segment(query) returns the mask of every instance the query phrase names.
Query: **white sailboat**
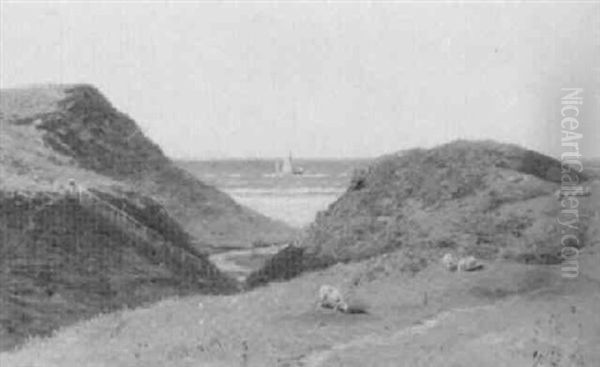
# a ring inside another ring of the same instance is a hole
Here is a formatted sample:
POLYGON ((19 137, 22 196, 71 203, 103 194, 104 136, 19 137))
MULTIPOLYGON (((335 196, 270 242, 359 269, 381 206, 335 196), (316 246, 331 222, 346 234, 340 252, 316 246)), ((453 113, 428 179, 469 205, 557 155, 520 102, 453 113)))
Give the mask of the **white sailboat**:
POLYGON ((293 175, 302 175, 304 171, 303 167, 294 166, 291 151, 287 158, 283 158, 281 161, 277 161, 275 164, 276 175, 280 176, 293 175))

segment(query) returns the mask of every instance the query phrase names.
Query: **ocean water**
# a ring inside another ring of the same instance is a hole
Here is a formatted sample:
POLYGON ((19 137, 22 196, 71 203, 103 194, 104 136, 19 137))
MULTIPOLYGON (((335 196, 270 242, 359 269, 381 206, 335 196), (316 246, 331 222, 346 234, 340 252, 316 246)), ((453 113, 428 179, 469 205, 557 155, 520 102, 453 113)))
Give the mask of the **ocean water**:
POLYGON ((215 186, 230 195, 238 202, 272 218, 280 220, 296 227, 303 227, 312 222, 318 212, 325 209, 339 197, 347 188, 354 170, 366 165, 369 161, 360 159, 350 160, 295 160, 293 165, 303 167, 304 175, 279 176, 275 172, 276 160, 254 160, 179 161, 178 164, 205 182, 215 186))

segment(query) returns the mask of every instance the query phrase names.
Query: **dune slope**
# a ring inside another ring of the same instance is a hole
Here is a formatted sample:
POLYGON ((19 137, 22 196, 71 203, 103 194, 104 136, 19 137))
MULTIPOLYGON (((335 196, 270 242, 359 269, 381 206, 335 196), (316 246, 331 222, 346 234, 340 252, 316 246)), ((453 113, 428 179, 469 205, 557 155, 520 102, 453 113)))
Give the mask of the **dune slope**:
MULTIPOLYGON (((317 216, 300 243, 295 255, 303 264, 295 266, 295 274, 307 269, 325 266, 338 262, 354 261, 389 252, 400 251, 413 258, 415 268, 423 267, 429 262, 438 260, 446 251, 460 256, 471 255, 487 260, 503 258, 525 263, 556 264, 561 262, 561 230, 567 229, 556 221, 558 217, 564 222, 573 219, 561 211, 561 203, 554 194, 560 189, 561 175, 569 175, 584 188, 592 184, 586 173, 576 173, 555 159, 517 146, 487 141, 457 141, 427 150, 419 149, 382 157, 365 170, 356 173, 346 193, 317 216)), ((281 271, 287 258, 280 255, 247 279, 250 285, 260 284, 271 279, 284 279, 294 275, 289 270, 281 271)), ((593 212, 590 202, 584 198, 578 206, 578 220, 572 234, 578 239, 577 246, 582 247, 589 243, 590 222, 593 212)))
POLYGON ((215 188, 205 184, 177 166, 163 154, 160 148, 147 138, 131 118, 114 108, 110 103, 95 87, 85 85, 69 86, 49 86, 19 89, 3 90, 1 96, 2 128, 2 156, 0 164, 7 182, 19 187, 28 186, 35 189, 48 184, 61 185, 70 176, 82 184, 91 186, 110 185, 116 182, 133 188, 140 193, 153 198, 165 207, 197 241, 198 248, 239 247, 250 246, 254 241, 277 242, 288 240, 294 232, 284 224, 269 219, 235 202, 228 196, 215 188))

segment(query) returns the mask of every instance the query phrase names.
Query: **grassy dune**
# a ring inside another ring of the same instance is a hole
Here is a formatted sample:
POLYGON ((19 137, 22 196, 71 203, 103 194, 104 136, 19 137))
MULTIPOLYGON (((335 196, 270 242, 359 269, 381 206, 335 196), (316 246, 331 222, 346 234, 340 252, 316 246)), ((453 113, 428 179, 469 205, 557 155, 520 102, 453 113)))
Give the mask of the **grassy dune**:
MULTIPOLYGON (((550 157, 512 145, 487 142, 456 141, 433 149, 407 151, 401 157, 391 156, 381 158, 366 171, 355 176, 351 188, 326 211, 319 215, 302 244, 309 253, 339 261, 358 259, 405 246, 419 247, 430 246, 468 253, 487 258, 497 255, 504 249, 511 250, 516 243, 532 249, 513 249, 539 262, 552 261, 557 252, 555 247, 544 248, 543 244, 558 243, 554 239, 558 234, 556 226, 550 228, 560 209, 559 201, 551 195, 560 187, 561 168, 560 162, 550 157)), ((579 174, 579 179, 585 183, 586 176, 579 174)))
MULTIPOLYGON (((419 268, 449 252, 462 256, 471 255, 488 260, 502 258, 524 263, 555 264, 561 262, 561 226, 556 220, 561 212, 561 203, 553 194, 560 188, 561 166, 558 160, 512 145, 490 142, 457 141, 427 150, 418 149, 380 158, 367 169, 356 173, 348 190, 326 210, 318 214, 295 250, 286 250, 248 278, 249 286, 262 284, 270 279, 287 279, 305 270, 317 268, 339 262, 355 261, 402 249, 414 258, 414 267, 419 268), (294 266, 290 267, 290 256, 295 256, 294 266)), ((589 201, 584 198, 578 208, 580 216, 576 233, 581 247, 589 243, 590 221, 595 212, 589 201)), ((583 186, 590 186, 593 180, 585 174, 577 176, 583 186)), ((575 176, 573 172, 564 173, 575 176)))
POLYGON ((113 107, 107 98, 94 87, 87 85, 69 86, 43 86, 19 89, 1 90, 0 150, 0 168, 3 174, 2 188, 37 190, 56 190, 65 185, 68 178, 75 178, 78 183, 91 187, 123 186, 127 189, 133 189, 160 202, 183 227, 196 238, 198 248, 239 247, 249 247, 255 241, 272 242, 286 241, 295 235, 295 231, 284 224, 270 219, 236 203, 230 197, 211 186, 205 184, 174 164, 157 145, 146 137, 133 119, 113 107))

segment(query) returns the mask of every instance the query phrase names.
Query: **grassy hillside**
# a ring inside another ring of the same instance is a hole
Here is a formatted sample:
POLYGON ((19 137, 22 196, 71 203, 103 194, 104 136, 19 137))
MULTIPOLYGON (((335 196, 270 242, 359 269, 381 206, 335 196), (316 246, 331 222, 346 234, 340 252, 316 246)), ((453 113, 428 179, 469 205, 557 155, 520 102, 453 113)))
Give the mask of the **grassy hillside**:
MULTIPOLYGON (((320 213, 300 243, 302 264, 295 267, 296 271, 329 265, 338 262, 354 261, 393 251, 402 251, 415 258, 415 267, 421 267, 440 258, 444 252, 475 256, 482 259, 504 258, 526 263, 555 264, 561 262, 561 228, 557 222, 562 204, 552 195, 560 188, 561 172, 560 162, 550 157, 515 146, 488 141, 480 142, 457 141, 428 150, 417 149, 380 158, 367 169, 356 173, 347 192, 325 211, 320 213)), ((291 277, 290 270, 280 274, 276 257, 263 268, 247 279, 251 285, 261 283, 267 279, 291 277)), ((589 241, 587 237, 592 210, 587 200, 581 200, 577 233, 582 247, 589 241)), ((584 174, 577 177, 585 185, 590 183, 584 174)), ((572 171, 563 174, 576 177, 572 171)))
POLYGON ((136 306, 168 296, 195 293, 227 293, 235 290, 234 282, 223 275, 201 254, 196 252, 185 232, 169 216, 156 214, 157 207, 147 197, 111 198, 136 208, 138 221, 155 229, 161 237, 146 241, 135 236, 109 220, 92 207, 84 207, 77 200, 54 193, 38 193, 32 194, 1 192, 0 197, 0 295, 0 350, 12 347, 30 335, 44 335, 59 327, 98 313, 136 306), (179 257, 181 253, 187 254, 186 262, 179 257), (169 242, 156 250, 156 244, 169 242), (134 200, 144 202, 136 205, 134 200), (181 251, 173 251, 175 246, 181 251))
POLYGON ((160 148, 146 137, 132 119, 114 108, 98 90, 91 86, 80 85, 76 86, 50 86, 25 89, 3 90, 1 95, 2 131, 3 155, 1 165, 13 186, 57 186, 71 176, 81 183, 92 186, 120 184, 131 187, 156 200, 195 238, 199 249, 213 247, 240 247, 249 246, 254 242, 278 242, 289 240, 295 233, 284 224, 269 219, 236 203, 225 194, 210 186, 203 183, 171 162, 162 152, 160 148))

